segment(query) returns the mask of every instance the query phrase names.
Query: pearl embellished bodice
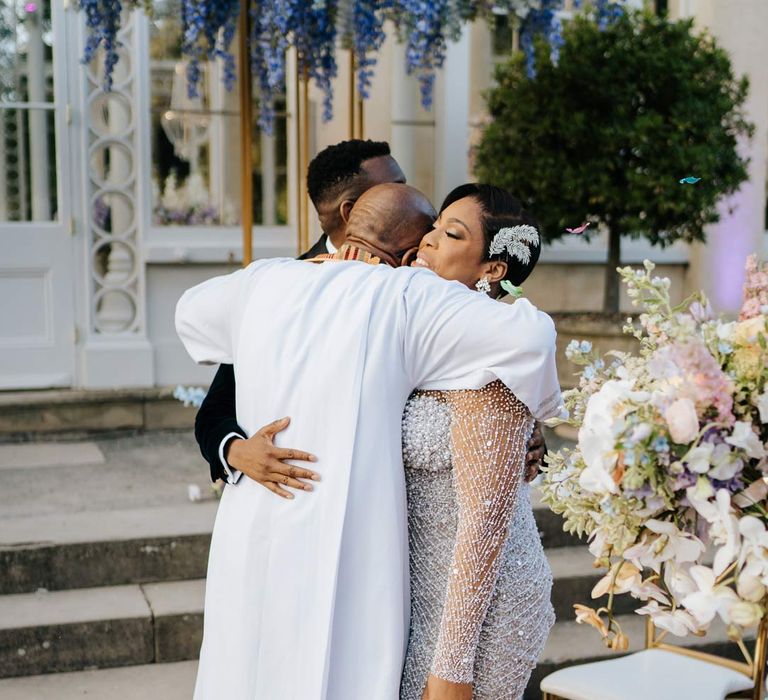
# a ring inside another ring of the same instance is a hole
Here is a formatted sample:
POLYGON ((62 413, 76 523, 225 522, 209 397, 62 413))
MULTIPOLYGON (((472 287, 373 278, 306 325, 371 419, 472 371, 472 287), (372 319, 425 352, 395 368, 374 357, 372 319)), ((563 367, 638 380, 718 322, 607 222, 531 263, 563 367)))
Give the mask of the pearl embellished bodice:
POLYGON ((474 682, 476 698, 517 698, 521 695, 555 618, 550 604, 551 574, 543 552, 523 476, 526 447, 533 424, 529 411, 498 381, 478 391, 415 392, 408 401, 403 418, 403 450, 408 496, 411 584, 411 631, 400 700, 419 700, 429 673, 456 682, 474 682))

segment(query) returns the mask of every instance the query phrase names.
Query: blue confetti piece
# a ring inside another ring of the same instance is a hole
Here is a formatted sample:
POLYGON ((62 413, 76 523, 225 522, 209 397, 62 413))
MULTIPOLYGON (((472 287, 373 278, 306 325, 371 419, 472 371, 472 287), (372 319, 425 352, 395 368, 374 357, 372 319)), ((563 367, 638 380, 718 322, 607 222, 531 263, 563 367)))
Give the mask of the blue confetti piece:
POLYGON ((691 176, 687 176, 679 180, 680 185, 681 184, 695 184, 701 180, 701 178, 691 176))

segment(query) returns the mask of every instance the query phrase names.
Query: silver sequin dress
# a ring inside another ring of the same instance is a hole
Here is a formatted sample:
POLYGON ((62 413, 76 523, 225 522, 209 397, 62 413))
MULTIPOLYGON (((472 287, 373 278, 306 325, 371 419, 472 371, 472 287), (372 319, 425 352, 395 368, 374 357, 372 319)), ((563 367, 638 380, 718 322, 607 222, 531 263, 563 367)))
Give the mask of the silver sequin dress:
POLYGON ((528 487, 524 482, 524 459, 533 421, 527 409, 498 381, 478 391, 416 392, 409 399, 403 419, 403 445, 408 497, 411 592, 411 630, 401 689, 401 700, 420 700, 429 673, 450 681, 474 683, 474 698, 486 700, 520 699, 555 619, 550 599, 552 579, 533 516, 528 487))

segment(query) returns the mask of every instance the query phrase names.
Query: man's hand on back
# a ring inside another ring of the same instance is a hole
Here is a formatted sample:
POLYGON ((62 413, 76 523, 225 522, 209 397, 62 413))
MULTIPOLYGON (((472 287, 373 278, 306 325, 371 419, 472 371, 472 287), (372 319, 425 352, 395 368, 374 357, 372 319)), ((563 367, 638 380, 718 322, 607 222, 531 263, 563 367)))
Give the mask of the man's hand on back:
POLYGON ((288 487, 311 492, 312 486, 300 480, 305 479, 320 481, 319 475, 313 471, 286 463, 285 460, 296 460, 313 462, 317 461, 316 457, 306 452, 294 449, 277 447, 274 443, 274 436, 288 427, 291 418, 283 418, 264 427, 248 439, 233 438, 225 447, 225 459, 229 465, 281 497, 289 499, 295 498, 293 494, 283 487, 288 487))
POLYGON ((540 424, 536 422, 530 439, 528 443, 528 451, 526 457, 526 462, 525 481, 529 482, 536 478, 543 463, 547 450, 540 424))

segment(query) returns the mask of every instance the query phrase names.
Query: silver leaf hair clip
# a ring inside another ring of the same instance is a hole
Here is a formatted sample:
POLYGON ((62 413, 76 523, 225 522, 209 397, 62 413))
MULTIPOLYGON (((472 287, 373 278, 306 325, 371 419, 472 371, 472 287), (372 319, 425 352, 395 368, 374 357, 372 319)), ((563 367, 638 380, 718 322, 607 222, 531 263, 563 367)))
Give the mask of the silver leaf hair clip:
POLYGON ((530 263, 531 255, 530 250, 527 244, 534 245, 538 245, 540 242, 539 234, 535 227, 528 225, 517 225, 519 226, 501 228, 494 237, 490 246, 490 255, 500 254, 506 251, 511 257, 515 258, 525 265, 530 263))

